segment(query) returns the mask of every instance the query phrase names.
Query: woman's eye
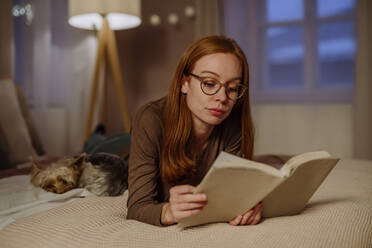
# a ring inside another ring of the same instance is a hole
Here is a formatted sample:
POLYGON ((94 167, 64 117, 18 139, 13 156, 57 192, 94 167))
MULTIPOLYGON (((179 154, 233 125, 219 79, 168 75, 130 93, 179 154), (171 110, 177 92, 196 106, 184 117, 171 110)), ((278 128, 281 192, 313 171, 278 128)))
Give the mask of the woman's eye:
POLYGON ((234 93, 236 93, 240 91, 241 89, 241 87, 239 83, 235 82, 232 82, 228 84, 228 91, 234 93))
POLYGON ((204 87, 213 88, 218 84, 214 81, 211 81, 207 80, 202 82, 204 87))
POLYGON ((230 92, 234 92, 234 93, 239 91, 238 88, 239 87, 230 87, 229 90, 230 92))

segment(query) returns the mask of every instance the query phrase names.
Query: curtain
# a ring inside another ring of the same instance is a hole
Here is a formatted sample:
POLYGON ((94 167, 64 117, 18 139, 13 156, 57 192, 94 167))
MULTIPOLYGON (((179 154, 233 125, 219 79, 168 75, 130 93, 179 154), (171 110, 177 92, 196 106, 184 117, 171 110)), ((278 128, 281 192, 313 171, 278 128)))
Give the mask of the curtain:
MULTIPOLYGON (((25 25, 23 18, 16 19, 14 32, 15 52, 15 82, 21 86, 27 98, 31 113, 41 137, 47 155, 62 155, 82 151, 86 116, 94 65, 96 41, 94 33, 74 28, 68 24, 68 9, 67 0, 61 1, 30 0, 34 10, 34 18, 31 25, 25 25)), ((24 2, 20 0, 15 0, 14 4, 24 2)))
POLYGON ((358 48, 356 56, 356 70, 354 104, 354 157, 362 159, 372 159, 372 51, 371 47, 372 35, 372 1, 368 0, 359 0, 357 4, 357 46, 358 48))
POLYGON ((195 27, 195 40, 208 35, 219 34, 221 33, 220 16, 220 1, 216 0, 196 0, 195 3, 196 12, 195 27))

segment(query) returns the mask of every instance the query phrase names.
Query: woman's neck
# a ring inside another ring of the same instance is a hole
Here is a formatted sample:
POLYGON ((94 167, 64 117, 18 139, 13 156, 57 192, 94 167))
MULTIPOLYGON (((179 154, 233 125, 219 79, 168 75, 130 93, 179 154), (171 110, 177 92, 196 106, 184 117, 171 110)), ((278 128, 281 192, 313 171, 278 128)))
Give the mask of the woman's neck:
POLYGON ((199 147, 203 149, 200 150, 204 150, 206 147, 208 143, 209 138, 214 128, 214 126, 210 125, 200 125, 202 126, 194 127, 193 130, 193 143, 195 147, 199 147))

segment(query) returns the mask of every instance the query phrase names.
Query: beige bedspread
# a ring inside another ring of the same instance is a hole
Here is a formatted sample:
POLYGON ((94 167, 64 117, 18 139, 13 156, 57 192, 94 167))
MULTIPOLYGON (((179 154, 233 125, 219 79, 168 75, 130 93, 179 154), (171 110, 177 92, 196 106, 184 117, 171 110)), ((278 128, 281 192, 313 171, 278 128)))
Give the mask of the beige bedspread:
POLYGON ((126 201, 127 193, 119 197, 88 197, 48 211, 24 218, 10 224, 0 232, 0 247, 63 247, 167 247, 315 247, 372 247, 372 161, 341 160, 312 198, 303 212, 299 215, 266 219, 256 226, 240 226, 236 227, 223 223, 210 224, 180 231, 176 226, 164 227, 157 227, 131 220, 126 220, 126 201))

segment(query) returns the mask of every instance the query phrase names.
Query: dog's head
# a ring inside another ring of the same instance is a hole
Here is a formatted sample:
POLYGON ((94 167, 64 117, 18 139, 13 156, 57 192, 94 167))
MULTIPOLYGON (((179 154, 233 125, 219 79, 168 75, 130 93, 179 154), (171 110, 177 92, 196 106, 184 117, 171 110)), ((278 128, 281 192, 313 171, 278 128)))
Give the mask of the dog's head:
POLYGON ((44 168, 39 166, 36 161, 32 160, 33 167, 31 173, 31 183, 36 186, 42 188, 47 191, 60 194, 68 191, 72 189, 77 187, 80 176, 85 166, 86 162, 86 154, 84 153, 77 158, 73 159, 70 158, 58 160, 58 161, 44 168))

